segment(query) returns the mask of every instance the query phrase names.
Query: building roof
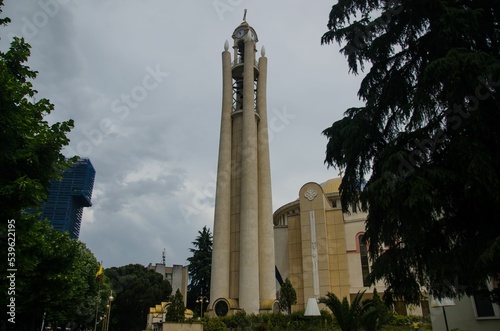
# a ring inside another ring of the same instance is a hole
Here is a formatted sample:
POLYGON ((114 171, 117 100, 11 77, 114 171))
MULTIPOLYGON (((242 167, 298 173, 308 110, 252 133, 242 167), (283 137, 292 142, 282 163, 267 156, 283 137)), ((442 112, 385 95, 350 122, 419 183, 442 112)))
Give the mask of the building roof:
POLYGON ((319 185, 322 187, 325 194, 331 193, 335 193, 339 192, 339 187, 341 183, 342 179, 343 178, 332 178, 334 179, 330 179, 319 185))

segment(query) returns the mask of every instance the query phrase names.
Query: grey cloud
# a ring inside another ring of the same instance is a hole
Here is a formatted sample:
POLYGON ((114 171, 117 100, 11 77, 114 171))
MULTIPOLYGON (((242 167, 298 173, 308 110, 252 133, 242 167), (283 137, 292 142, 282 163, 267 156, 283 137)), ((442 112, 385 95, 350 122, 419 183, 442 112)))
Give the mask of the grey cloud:
MULTIPOLYGON (((356 92, 359 79, 347 76, 347 65, 335 46, 321 46, 319 42, 327 21, 332 0, 321 0, 314 3, 292 0, 284 9, 281 3, 261 0, 234 2, 223 12, 217 10, 212 1, 162 1, 77 0, 68 2, 30 41, 33 47, 30 63, 40 74, 34 85, 39 92, 38 97, 47 97, 57 108, 50 117, 51 122, 74 118, 76 127, 70 135, 70 149, 77 152, 86 151, 97 171, 93 207, 85 210, 80 238, 107 267, 133 263, 159 262, 163 248, 167 249, 167 263, 185 264, 191 244, 204 224, 212 228, 214 175, 217 165, 221 102, 221 54, 224 42, 241 22, 244 8, 248 9, 247 21, 256 29, 260 39, 258 49, 264 44, 269 61, 268 84, 268 112, 285 109, 296 117, 280 126, 271 143, 273 198, 275 208, 295 199, 299 188, 307 181, 323 181, 338 174, 324 167, 323 160, 326 141, 320 134, 329 124, 340 118, 343 111, 357 101, 356 92), (126 179, 153 164, 165 170, 155 177, 139 176, 125 185, 126 179), (149 68, 170 73, 158 81, 147 78, 149 68), (135 90, 134 108, 121 99, 123 95, 131 95, 135 90), (106 126, 108 119, 113 125, 112 129, 106 126)), ((3 14, 12 18, 13 23, 2 29, 0 47, 4 50, 7 45, 6 36, 10 33, 20 34, 23 28, 23 17, 29 18, 40 9, 37 1, 7 0, 3 14)))

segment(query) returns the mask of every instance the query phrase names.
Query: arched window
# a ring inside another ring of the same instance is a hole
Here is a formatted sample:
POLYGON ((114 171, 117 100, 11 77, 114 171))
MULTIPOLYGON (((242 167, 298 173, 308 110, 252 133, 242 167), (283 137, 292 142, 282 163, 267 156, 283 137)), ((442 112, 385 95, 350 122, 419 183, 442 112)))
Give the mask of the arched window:
POLYGON ((363 282, 363 286, 367 287, 370 286, 369 275, 369 262, 368 258, 367 247, 363 240, 364 235, 360 234, 358 237, 359 249, 361 265, 362 276, 363 282))

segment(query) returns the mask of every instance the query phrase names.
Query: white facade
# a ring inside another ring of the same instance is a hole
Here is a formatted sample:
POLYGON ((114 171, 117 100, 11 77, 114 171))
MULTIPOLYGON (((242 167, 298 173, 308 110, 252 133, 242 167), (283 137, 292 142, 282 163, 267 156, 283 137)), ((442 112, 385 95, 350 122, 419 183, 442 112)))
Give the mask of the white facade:
POLYGON ((444 306, 432 307, 436 305, 436 301, 431 298, 430 303, 430 312, 433 331, 443 331, 457 329, 461 330, 482 331, 500 331, 500 305, 492 303, 487 300, 481 300, 479 296, 477 298, 465 296, 459 300, 453 300, 444 306), (448 328, 445 327, 447 323, 448 328))

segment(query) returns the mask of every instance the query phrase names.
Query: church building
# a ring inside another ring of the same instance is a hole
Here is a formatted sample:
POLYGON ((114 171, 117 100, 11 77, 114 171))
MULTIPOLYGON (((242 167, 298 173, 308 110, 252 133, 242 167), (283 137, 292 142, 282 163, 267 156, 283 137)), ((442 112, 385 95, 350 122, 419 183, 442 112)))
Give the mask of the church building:
MULTIPOLYGON (((368 278, 370 267, 366 245, 362 242, 367 214, 360 210, 359 206, 351 206, 348 213, 343 213, 340 202, 339 187, 341 183, 341 178, 333 178, 321 184, 310 182, 303 185, 299 191, 299 195, 297 199, 278 208, 274 213, 275 257, 277 278, 278 284, 288 278, 297 293, 297 304, 292 307, 293 311, 306 309, 306 304, 310 298, 318 299, 325 296, 329 291, 341 299, 346 296, 351 301, 359 291, 365 291, 365 299, 371 298, 375 288, 381 296, 385 289, 383 281, 371 287, 368 278)), ((419 306, 407 306, 402 302, 397 302, 395 308, 398 313, 404 315, 429 315, 429 304, 425 298, 419 306)))

